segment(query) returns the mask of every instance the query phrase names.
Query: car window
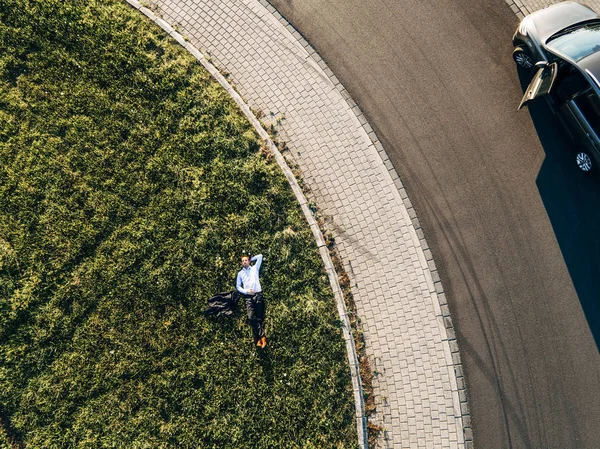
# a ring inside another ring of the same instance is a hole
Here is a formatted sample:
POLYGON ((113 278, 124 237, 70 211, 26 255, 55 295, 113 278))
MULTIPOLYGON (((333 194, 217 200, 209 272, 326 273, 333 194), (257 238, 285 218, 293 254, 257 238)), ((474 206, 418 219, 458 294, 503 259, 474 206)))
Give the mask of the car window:
POLYGON ((600 22, 593 22, 566 32, 559 33, 549 39, 546 44, 550 49, 563 54, 576 61, 578 61, 600 50, 600 22))
POLYGON ((579 70, 565 61, 562 61, 560 67, 557 77, 556 86, 556 93, 560 101, 567 101, 569 100, 578 94, 590 88, 590 84, 579 70))
POLYGON ((581 112, 587 120, 590 126, 596 134, 598 136, 600 136, 600 99, 594 91, 590 91, 576 97, 574 101, 579 108, 581 112))

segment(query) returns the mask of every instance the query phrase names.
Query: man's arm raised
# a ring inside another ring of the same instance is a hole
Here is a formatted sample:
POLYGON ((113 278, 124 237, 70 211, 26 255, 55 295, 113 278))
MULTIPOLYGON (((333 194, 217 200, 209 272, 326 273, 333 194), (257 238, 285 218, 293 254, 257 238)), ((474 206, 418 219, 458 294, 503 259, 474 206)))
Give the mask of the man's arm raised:
POLYGON ((257 270, 260 270, 260 267, 263 259, 263 255, 261 254, 257 254, 251 258, 251 261, 256 261, 255 266, 257 270))

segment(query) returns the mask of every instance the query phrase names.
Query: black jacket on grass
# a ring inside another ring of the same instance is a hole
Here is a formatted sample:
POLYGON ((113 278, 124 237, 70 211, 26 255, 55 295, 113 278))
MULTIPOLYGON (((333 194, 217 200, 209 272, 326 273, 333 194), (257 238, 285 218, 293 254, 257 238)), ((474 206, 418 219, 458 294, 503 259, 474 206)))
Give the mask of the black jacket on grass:
POLYGON ((240 296, 238 292, 234 290, 235 291, 225 292, 219 293, 212 297, 208 301, 208 308, 204 312, 205 316, 214 315, 218 316, 222 315, 229 316, 233 315, 234 311, 237 306, 238 301, 240 296))

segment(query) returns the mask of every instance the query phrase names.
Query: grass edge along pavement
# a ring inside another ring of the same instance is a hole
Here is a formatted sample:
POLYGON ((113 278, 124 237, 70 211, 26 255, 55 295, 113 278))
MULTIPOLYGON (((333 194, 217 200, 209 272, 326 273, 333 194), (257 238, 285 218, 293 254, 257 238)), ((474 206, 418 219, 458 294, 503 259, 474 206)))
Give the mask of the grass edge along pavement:
MULTIPOLYGON (((259 135, 267 144, 285 175, 300 205, 313 234, 321 255, 336 301, 344 335, 351 372, 356 408, 357 429, 359 446, 364 448, 368 448, 368 434, 367 417, 365 413, 365 403, 360 373, 361 367, 357 354, 354 338, 351 332, 352 326, 346 309, 345 296, 340 285, 336 270, 320 227, 309 207, 308 202, 296 178, 279 150, 256 116, 218 68, 194 46, 189 42, 169 24, 137 0, 124 0, 158 25, 192 54, 226 90, 234 100, 251 123, 259 135)), ((370 369, 365 365, 364 371, 369 373, 370 369)), ((375 427, 373 431, 379 431, 375 427)))
MULTIPOLYGON (((111 350, 106 353, 107 360, 109 359, 118 362, 122 359, 120 354, 122 348, 124 352, 128 352, 129 348, 123 348, 117 347, 115 351, 111 350), (111 354, 109 356, 108 352, 109 353, 111 354)), ((336 357, 342 357, 338 359, 338 360, 342 361, 344 357, 343 352, 343 350, 338 352, 338 349, 342 349, 343 348, 341 339, 340 341, 339 339, 339 344, 337 344, 336 349, 336 357)), ((27 431, 27 427, 23 425, 23 415, 19 415, 17 420, 14 421, 17 423, 17 427, 18 427, 25 430, 23 431, 27 431)), ((69 433, 65 431, 71 430, 66 427, 64 427, 64 423, 62 429, 57 428, 52 432, 55 432, 58 437, 64 430, 66 434, 67 433, 69 433)), ((70 289, 75 289, 79 288, 79 283, 78 279, 73 279, 73 287, 67 287, 70 289)), ((325 273, 323 273, 320 277, 323 281, 322 280, 323 284, 321 285, 325 286, 327 279, 325 275, 325 273)), ((47 385, 43 385, 38 382, 36 386, 46 388, 53 386, 51 384, 47 385)), ((56 402, 57 398, 59 403, 64 401, 60 400, 62 396, 60 393, 59 395, 54 398, 53 401, 56 402)), ((164 323, 165 328, 167 328, 173 324, 169 320, 164 323)), ((297 211, 298 217, 300 217, 299 210, 296 204, 293 210, 297 211)), ((302 234, 307 236, 311 234, 309 233, 308 233, 306 229, 302 231, 302 234)), ((286 198, 293 198, 290 194, 288 189, 286 187, 287 193, 288 191, 286 198)), ((77 390, 81 390, 82 386, 73 385, 76 389, 77 390)), ((346 435, 348 435, 348 434, 347 430, 351 430, 351 427, 343 427, 346 431, 346 435)), ((314 423, 308 427, 308 431, 310 432, 313 428, 314 423)), ((352 404, 351 401, 349 401, 344 403, 351 407, 352 404)), ((283 181, 283 176, 282 178, 279 174, 277 175, 280 181, 283 181)), ((343 397, 348 397, 349 400, 350 398, 350 394, 344 394, 343 397)), ((32 400, 35 401, 36 399, 30 396, 30 398, 26 400, 28 400, 28 401, 32 400)), ((46 431, 44 432, 48 433, 48 431, 52 431, 52 429, 48 428, 44 430, 46 431)), ((169 333, 169 331, 161 331, 159 330, 162 334, 169 333)), ((46 2, 46 5, 43 6, 46 7, 53 2, 46 2)), ((335 390, 335 389, 331 391, 333 392, 337 391, 338 393, 337 394, 339 395, 339 392, 343 390, 335 390)), ((81 363, 82 361, 78 359, 79 360, 73 360, 74 362, 81 363)), ((46 405, 50 407, 50 410, 52 410, 52 404, 48 404, 46 405)), ((34 416, 30 414, 29 418, 27 419, 31 419, 35 417, 34 416)), ((330 293, 329 293, 325 296, 330 299, 330 293)), ((349 389, 348 391, 345 386, 344 389, 347 393, 349 393, 349 389)), ((30 152, 28 151, 27 150, 26 152, 22 154, 26 155, 30 152)), ((316 257, 316 253, 315 251, 311 249, 311 250, 316 257)), ((341 335, 341 331, 340 330, 338 334, 336 331, 336 335, 341 335)), ((198 305, 194 307, 197 309, 202 305, 198 305)), ((30 435, 33 439, 33 434, 28 434, 28 438, 30 435)), ((115 412, 119 413, 118 412, 118 408, 115 408, 115 412)), ((309 408, 308 410, 307 408, 306 413, 310 413, 310 412, 309 408)), ((130 374, 129 373, 127 378, 130 379, 132 378, 128 376, 132 375, 130 374)), ((83 360, 84 365, 86 364, 86 360, 83 360)), ((348 416, 346 415, 347 418, 351 418, 353 416, 348 416)), ((63 392, 69 394, 68 390, 63 392)), ((88 429, 88 430, 93 432, 92 428, 88 429)), ((202 298, 197 298, 196 302, 197 301, 201 299, 202 298)), ((157 324, 161 324, 161 328, 163 323, 155 323, 157 324)), ((348 420, 344 421, 348 424, 349 424, 348 420)), ((351 431, 350 436, 352 439, 352 432, 351 431)), ((333 312, 333 307, 331 307, 331 311, 333 312)), ((346 374, 343 377, 347 379, 346 374)), ((311 260, 312 260, 314 264, 314 261, 311 257, 310 261, 311 260)), ((13 2, 13 4, 17 4, 19 3, 13 2)), ((35 388, 31 391, 35 392, 35 388)), ((44 413, 48 413, 48 411, 44 411, 44 413)), ((116 2, 111 2, 112 5, 116 2)), ((317 266, 321 266, 318 264, 314 265, 317 266)), ((99 424, 103 421, 98 421, 99 424)), ((314 428, 315 432, 318 429, 314 428)), ((34 444, 30 442, 33 440, 30 440, 29 443, 34 444)), ((85 387, 84 385, 84 391, 83 389, 84 392, 86 387, 85 387)), ((28 77, 24 77, 25 80, 28 77)), ((237 247, 237 244, 233 246, 237 247)), ((84 279, 85 282, 88 279, 84 279)), ((44 299, 44 297, 43 297, 39 299, 44 299)), ((166 320, 169 317, 165 317, 166 320)), ((156 342, 160 344, 160 341, 156 342)), ((67 387, 67 384, 63 386, 67 387)), ((62 411, 61 409, 61 413, 65 413, 62 411)), ((316 416, 319 416, 318 412, 316 416)), ((323 434, 327 435, 327 432, 323 434)), ((54 444, 50 444, 51 447, 54 444)), ((58 95, 58 92, 55 93, 58 95)), ((165 429, 168 430, 168 427, 165 429)), ((28 70, 29 72, 29 68, 28 66, 28 70)), ((311 244, 311 248, 313 248, 312 246, 311 244)), ((346 367, 346 371, 347 373, 347 369, 346 367)), ((69 412, 67 411, 67 413, 71 413, 69 412)), ((42 418, 40 419, 44 419, 46 418, 42 418)), ((68 426, 68 422, 67 420, 67 424, 68 426)), ((98 331, 102 332, 101 330, 98 331)), ((167 384, 164 385, 168 385, 168 382, 167 384)), ((346 401, 346 399, 343 400, 346 401)), ((334 402, 337 403, 337 401, 334 402)), ((347 407, 346 410, 348 410, 347 407)), ((29 410, 28 413, 30 413, 29 410)), ((36 426, 32 427, 35 428, 35 427, 36 426)), ((192 58, 187 58, 190 59, 192 58)), ((174 323, 177 324, 179 323, 174 323)), ((326 344, 325 347, 327 346, 326 344)), ((134 349, 136 348, 131 348, 134 349)), ((48 421, 51 422, 53 421, 48 421)), ((107 430, 109 429, 104 429, 107 430)), ((117 429, 112 429, 115 430, 117 429)), ((305 437, 306 439, 306 434, 305 437)), ((45 446, 48 447, 50 446, 45 446)))
POLYGON ((200 62, 225 89, 235 101, 252 124, 259 135, 265 141, 284 173, 300 205, 310 227, 321 254, 336 301, 338 312, 343 323, 343 329, 351 372, 356 406, 358 440, 361 447, 368 448, 367 418, 365 414, 364 398, 360 373, 360 368, 353 337, 350 331, 352 327, 346 308, 344 297, 330 253, 329 248, 323 237, 322 231, 311 210, 307 200, 295 176, 277 147, 258 119, 234 88, 230 84, 222 73, 199 50, 186 40, 166 22, 157 16, 150 10, 135 0, 125 0, 132 6, 140 11, 156 23, 200 61, 200 62))

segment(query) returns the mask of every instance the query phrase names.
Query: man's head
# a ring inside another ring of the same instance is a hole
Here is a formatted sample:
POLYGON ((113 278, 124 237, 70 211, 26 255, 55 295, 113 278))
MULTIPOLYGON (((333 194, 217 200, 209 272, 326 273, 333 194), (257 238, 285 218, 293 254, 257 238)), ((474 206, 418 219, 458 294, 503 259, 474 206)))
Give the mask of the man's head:
POLYGON ((250 257, 246 255, 244 255, 241 257, 241 261, 243 268, 248 268, 250 265, 250 257))

